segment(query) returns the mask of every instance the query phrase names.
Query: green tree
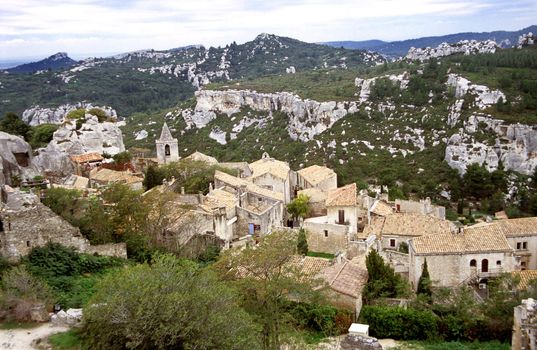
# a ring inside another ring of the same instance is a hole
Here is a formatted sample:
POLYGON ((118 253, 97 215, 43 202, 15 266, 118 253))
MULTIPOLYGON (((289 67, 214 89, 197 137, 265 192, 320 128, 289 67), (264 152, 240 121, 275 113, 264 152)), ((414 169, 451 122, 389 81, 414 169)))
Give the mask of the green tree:
POLYGON ((429 301, 432 295, 432 291, 431 287, 432 285, 426 259, 425 260, 422 269, 422 273, 418 281, 417 290, 417 294, 426 297, 429 301))
POLYGON ((229 251, 214 265, 218 270, 223 278, 234 281, 241 292, 244 307, 262 327, 262 340, 263 348, 267 350, 279 349, 283 339, 290 329, 287 321, 290 317, 285 308, 286 302, 291 298, 295 301, 306 302, 318 301, 319 293, 313 289, 319 284, 312 276, 304 275, 296 265, 292 263, 296 250, 297 234, 284 231, 272 233, 264 238, 255 248, 248 247, 240 252, 229 251))
POLYGON ((466 196, 471 196, 477 198, 475 199, 480 199, 488 197, 494 192, 494 186, 491 180, 491 175, 485 167, 475 163, 468 166, 467 170, 463 177, 464 188, 466 196))
POLYGON ((301 219, 302 220, 309 215, 311 209, 309 202, 310 197, 304 194, 299 194, 296 198, 287 205, 287 210, 291 217, 295 220, 301 219))
POLYGON ((13 135, 17 135, 21 136, 26 139, 30 130, 30 126, 25 123, 14 113, 8 112, 0 122, 0 131, 2 131, 13 135))
POLYGON ((132 156, 130 152, 126 151, 115 154, 112 158, 113 159, 115 164, 119 165, 123 165, 132 161, 132 156))
POLYGON ((374 300, 380 298, 403 296, 408 295, 408 286, 399 275, 395 274, 394 270, 389 265, 385 263, 382 257, 373 249, 366 257, 366 265, 368 272, 368 280, 364 288, 363 296, 365 303, 370 303, 374 300))
POLYGON ((299 232, 297 240, 297 252, 302 255, 307 255, 309 249, 307 241, 306 233, 304 229, 300 229, 299 232))
POLYGON ((234 350, 260 348, 258 330, 251 318, 239 305, 239 301, 237 293, 225 283, 218 280, 213 271, 199 268, 195 263, 177 259, 172 256, 164 255, 156 258, 153 264, 141 264, 121 269, 107 276, 98 287, 97 291, 90 301, 89 307, 85 308, 82 334, 89 348, 106 349, 226 349, 234 350))
POLYGON ((35 149, 40 147, 44 147, 51 141, 53 137, 53 133, 58 129, 58 125, 50 124, 44 124, 31 128, 28 133, 29 142, 31 146, 35 149))
POLYGON ((149 190, 154 187, 160 185, 162 185, 164 177, 164 174, 156 167, 152 165, 147 168, 145 176, 143 181, 143 185, 146 191, 149 190))

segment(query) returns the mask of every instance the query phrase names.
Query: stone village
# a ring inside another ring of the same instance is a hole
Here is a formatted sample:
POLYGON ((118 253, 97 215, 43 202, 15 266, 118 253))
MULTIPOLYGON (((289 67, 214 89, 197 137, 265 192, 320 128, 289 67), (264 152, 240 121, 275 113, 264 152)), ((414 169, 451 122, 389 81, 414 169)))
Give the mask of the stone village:
MULTIPOLYGON (((50 144, 32 159, 32 150, 21 138, 0 132, 2 204, 0 215, 0 254, 11 261, 17 261, 35 247, 51 241, 93 254, 126 257, 125 243, 93 246, 73 227, 40 203, 37 189, 41 186, 57 186, 95 193, 110 183, 124 183, 137 190, 142 190, 142 168, 148 164, 161 165, 185 159, 207 163, 236 171, 236 176, 217 170, 207 193, 187 193, 181 188, 177 189, 174 178, 148 192, 175 193, 174 201, 179 204, 189 204, 188 215, 182 215, 170 224, 163 239, 176 239, 184 246, 198 236, 209 237, 224 249, 243 246, 276 230, 296 230, 301 226, 306 232, 310 251, 332 254, 335 258, 331 260, 308 256, 297 259, 296 263, 304 273, 313 273, 322 276, 336 296, 338 304, 359 314, 362 303, 362 289, 367 279, 365 257, 369 251, 376 250, 397 272, 408 280, 413 288, 417 288, 423 264, 427 262, 433 286, 441 287, 472 286, 478 294, 485 291, 490 280, 504 273, 518 274, 526 280, 537 276, 537 217, 508 219, 501 214, 471 226, 457 225, 445 218, 445 208, 432 204, 430 199, 389 201, 386 194, 357 188, 355 183, 338 187, 337 174, 326 166, 314 165, 294 171, 285 161, 272 158, 265 152, 260 160, 252 162, 219 163, 216 158, 196 152, 182 159, 179 154, 178 143, 165 122, 160 137, 156 142, 156 158, 140 158, 133 161, 132 166, 120 171, 110 168, 103 157, 103 143, 96 145, 81 138, 66 149, 66 142, 50 144), (307 195, 311 210, 307 218, 293 222, 285 207, 299 195, 307 195), (57 168, 67 169, 66 173, 48 172, 47 181, 38 181, 35 187, 28 174, 45 173, 58 164, 57 168), (19 190, 10 179, 14 175, 21 176, 28 191, 19 190), (47 154, 55 153, 67 154, 68 158, 53 162, 47 154), (197 223, 185 230, 184 220, 197 223)), ((514 344, 535 343, 532 327, 534 302, 529 300, 515 309, 514 344)), ((93 133, 117 133, 110 127, 100 126, 89 118, 86 123, 93 125, 93 133)), ((118 132, 115 153, 125 150, 118 132)), ((66 131, 60 128, 56 140, 66 131)))

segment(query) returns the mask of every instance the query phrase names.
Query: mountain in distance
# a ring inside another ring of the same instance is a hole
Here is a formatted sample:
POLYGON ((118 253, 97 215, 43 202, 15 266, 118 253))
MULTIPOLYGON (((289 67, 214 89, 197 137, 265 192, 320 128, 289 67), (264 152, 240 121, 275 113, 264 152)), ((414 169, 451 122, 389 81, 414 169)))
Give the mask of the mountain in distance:
POLYGON ((516 31, 512 31, 474 32, 468 32, 458 33, 441 36, 437 36, 425 37, 400 41, 386 42, 379 40, 355 41, 338 41, 324 42, 323 44, 335 47, 343 47, 349 49, 358 49, 374 51, 390 57, 397 57, 404 56, 411 47, 421 48, 428 47, 435 47, 444 42, 451 43, 455 43, 462 40, 475 40, 479 41, 494 40, 502 47, 511 47, 516 46, 519 36, 530 32, 537 33, 537 24, 529 27, 516 31))
POLYGON ((57 70, 70 67, 76 64, 77 62, 69 57, 66 52, 59 52, 42 60, 35 62, 28 63, 16 66, 12 68, 6 69, 7 72, 12 73, 32 73, 37 71, 48 70, 57 70))

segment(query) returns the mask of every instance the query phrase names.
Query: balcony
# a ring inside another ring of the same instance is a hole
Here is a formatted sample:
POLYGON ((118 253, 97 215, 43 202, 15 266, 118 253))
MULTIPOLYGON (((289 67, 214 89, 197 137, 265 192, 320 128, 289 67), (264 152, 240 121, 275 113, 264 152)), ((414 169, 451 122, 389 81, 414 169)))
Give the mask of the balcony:
POLYGON ((503 267, 496 267, 494 268, 489 268, 488 271, 484 272, 485 271, 476 271, 477 277, 480 279, 484 278, 488 278, 499 277, 504 271, 503 267))

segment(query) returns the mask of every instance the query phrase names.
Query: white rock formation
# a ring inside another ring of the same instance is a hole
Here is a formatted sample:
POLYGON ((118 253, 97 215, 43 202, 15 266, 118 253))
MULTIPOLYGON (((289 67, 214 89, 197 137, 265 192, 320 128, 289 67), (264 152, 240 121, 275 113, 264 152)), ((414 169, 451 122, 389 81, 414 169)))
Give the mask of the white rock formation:
POLYGON ((506 101, 506 97, 504 93, 499 90, 490 90, 487 86, 474 84, 469 80, 456 74, 450 73, 446 82, 447 86, 455 88, 455 98, 462 98, 469 93, 475 95, 477 108, 484 109, 498 102, 500 98, 506 101))
POLYGON ((484 164, 490 170, 496 170, 500 160, 505 168, 525 174, 532 174, 537 166, 537 127, 520 124, 505 124, 503 120, 495 119, 481 115, 473 115, 464 123, 464 127, 458 133, 451 136, 447 143, 445 159, 451 167, 457 169, 459 173, 464 174, 468 165, 473 163, 484 164), (494 136, 494 145, 476 141, 474 136, 475 132, 484 132, 494 136))
POLYGON ((106 106, 94 106, 93 104, 86 102, 77 102, 79 103, 61 105, 55 108, 42 108, 39 106, 34 106, 24 111, 22 115, 22 120, 32 126, 43 124, 59 124, 63 123, 65 117, 70 111, 81 108, 88 110, 92 108, 98 108, 104 111, 107 116, 114 120, 117 120, 117 113, 113 108, 106 106))
POLYGON ((454 44, 449 44, 444 42, 435 48, 417 48, 411 47, 408 52, 405 58, 409 60, 417 60, 422 62, 434 58, 442 57, 457 54, 461 54, 468 55, 482 53, 495 53, 499 46, 495 41, 490 40, 484 41, 468 40, 464 40, 454 44))
POLYGON ((295 74, 296 72, 296 70, 294 66, 289 66, 291 67, 286 68, 286 73, 289 74, 295 74))
POLYGON ((409 81, 409 74, 406 72, 398 75, 386 75, 372 78, 368 79, 364 79, 357 77, 355 80, 355 85, 358 89, 358 93, 356 95, 360 97, 360 101, 363 102, 367 101, 370 95, 371 90, 371 86, 375 83, 377 79, 387 78, 395 83, 399 83, 400 88, 405 90, 408 85, 409 81))
POLYGON ((144 129, 134 133, 135 139, 136 140, 142 140, 148 137, 148 132, 144 129))
POLYGON ((535 35, 531 32, 529 32, 529 33, 521 35, 518 40, 517 48, 521 48, 527 46, 533 45, 537 43, 537 35, 535 35))
POLYGON ((255 111, 264 111, 268 112, 279 111, 287 114, 289 118, 288 129, 290 137, 296 140, 307 141, 331 127, 334 123, 348 114, 357 112, 358 107, 356 102, 320 102, 301 98, 288 92, 268 93, 259 93, 247 90, 229 90, 223 91, 201 90, 196 92, 197 104, 194 111, 183 111, 182 115, 188 126, 194 125, 198 128, 203 127, 216 117, 216 113, 226 114, 230 116, 240 111, 242 107, 247 107, 255 111))
POLYGON ((217 142, 222 145, 226 145, 227 143, 226 138, 226 134, 228 134, 220 129, 221 128, 216 127, 214 128, 213 128, 209 135, 209 137, 217 142))
POLYGON ((17 176, 22 179, 30 179, 37 175, 40 175, 39 169, 32 164, 33 156, 31 146, 19 136, 13 135, 0 131, 0 184, 4 183, 10 185, 12 184, 12 177, 17 176))

